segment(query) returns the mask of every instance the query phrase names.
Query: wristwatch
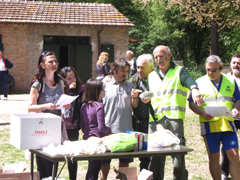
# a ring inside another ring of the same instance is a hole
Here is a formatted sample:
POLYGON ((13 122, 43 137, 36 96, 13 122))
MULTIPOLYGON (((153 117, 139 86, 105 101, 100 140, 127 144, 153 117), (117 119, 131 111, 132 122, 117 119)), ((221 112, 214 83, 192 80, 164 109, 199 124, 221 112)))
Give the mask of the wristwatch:
POLYGON ((196 85, 192 85, 190 88, 191 90, 195 89, 199 90, 199 89, 196 85))

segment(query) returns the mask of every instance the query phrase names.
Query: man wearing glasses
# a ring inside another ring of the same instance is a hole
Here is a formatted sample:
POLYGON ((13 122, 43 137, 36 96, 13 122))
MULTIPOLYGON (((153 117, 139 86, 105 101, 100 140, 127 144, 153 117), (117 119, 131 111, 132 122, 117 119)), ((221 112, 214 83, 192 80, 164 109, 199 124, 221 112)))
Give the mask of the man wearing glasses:
POLYGON ((233 180, 239 179, 240 175, 240 164, 238 150, 238 140, 234 123, 234 118, 238 117, 239 112, 240 108, 240 97, 239 90, 234 78, 225 75, 221 73, 221 69, 223 68, 223 64, 220 58, 216 55, 212 55, 207 58, 205 63, 206 67, 207 75, 203 76, 196 80, 199 89, 203 97, 203 102, 202 106, 198 106, 198 105, 194 103, 191 97, 189 99, 189 106, 192 111, 199 115, 200 124, 201 130, 201 134, 204 140, 208 154, 209 160, 209 168, 211 175, 213 179, 221 179, 221 167, 219 163, 220 155, 220 142, 221 142, 225 150, 230 162, 229 167, 230 173, 233 180), (205 106, 226 106, 232 113, 232 117, 215 117, 205 112, 205 106))

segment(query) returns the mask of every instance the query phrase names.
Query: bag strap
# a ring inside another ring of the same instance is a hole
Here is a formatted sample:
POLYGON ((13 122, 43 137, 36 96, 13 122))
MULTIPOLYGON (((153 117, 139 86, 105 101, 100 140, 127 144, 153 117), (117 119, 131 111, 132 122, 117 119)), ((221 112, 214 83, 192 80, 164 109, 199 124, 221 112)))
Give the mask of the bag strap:
POLYGON ((150 113, 153 118, 154 122, 157 123, 157 118, 155 117, 155 113, 151 103, 150 102, 146 105, 148 105, 150 112, 150 113))
MULTIPOLYGON (((155 117, 155 113, 151 103, 150 102, 146 104, 148 106, 150 113, 153 118, 153 119, 156 124, 158 119, 155 117)), ((133 116, 138 122, 141 122, 136 116, 134 113, 133 116)))
POLYGON ((38 90, 39 96, 37 100, 37 105, 39 100, 39 99, 41 95, 44 91, 45 87, 45 83, 43 81, 42 84, 41 82, 38 90))
POLYGON ((62 87, 63 95, 65 93, 64 90, 64 80, 61 79, 60 82, 62 87))

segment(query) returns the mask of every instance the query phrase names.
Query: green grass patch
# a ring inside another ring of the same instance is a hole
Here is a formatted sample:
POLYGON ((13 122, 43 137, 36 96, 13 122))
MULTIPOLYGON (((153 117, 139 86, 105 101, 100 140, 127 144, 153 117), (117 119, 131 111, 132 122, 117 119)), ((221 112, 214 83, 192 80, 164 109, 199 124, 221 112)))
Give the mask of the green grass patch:
MULTIPOLYGON (((201 136, 200 135, 200 130, 198 116, 192 113, 188 112, 184 121, 185 130, 186 146, 194 149, 194 151, 189 153, 185 156, 186 164, 187 169, 189 173, 189 179, 198 180, 207 180, 212 179, 209 172, 208 165, 208 158, 206 150, 205 145, 201 136)), ((19 150, 13 146, 9 142, 9 133, 10 135, 9 127, 0 129, 0 170, 4 167, 5 163, 16 163, 20 161, 26 162, 29 166, 30 170, 30 161, 27 161, 24 156, 25 150, 19 150)), ((88 166, 88 161, 78 161, 78 179, 80 180, 84 179, 88 166)), ((165 173, 165 180, 172 180, 172 167, 173 167, 171 158, 169 156, 166 158, 165 173)), ((67 163, 60 176, 60 177, 64 178, 68 180, 68 174, 67 163)), ((134 162, 129 165, 132 167, 138 167, 138 173, 139 171, 139 162, 138 158, 134 158, 134 162)), ((114 166, 118 169, 118 160, 113 159, 110 167, 114 166)), ((115 173, 111 172, 109 179, 115 179, 115 173)), ((64 163, 63 162, 59 163, 59 171, 64 163)), ((34 160, 35 164, 35 171, 37 167, 36 164, 36 160, 34 160)))

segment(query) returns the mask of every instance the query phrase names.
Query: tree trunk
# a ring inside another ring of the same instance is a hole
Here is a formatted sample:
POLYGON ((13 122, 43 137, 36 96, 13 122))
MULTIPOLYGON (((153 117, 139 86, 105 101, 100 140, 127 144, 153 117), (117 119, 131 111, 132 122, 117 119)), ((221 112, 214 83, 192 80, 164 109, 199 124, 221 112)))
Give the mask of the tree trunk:
POLYGON ((213 20, 212 22, 211 29, 211 55, 218 55, 218 26, 216 22, 216 21, 213 20))

